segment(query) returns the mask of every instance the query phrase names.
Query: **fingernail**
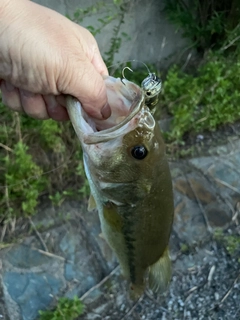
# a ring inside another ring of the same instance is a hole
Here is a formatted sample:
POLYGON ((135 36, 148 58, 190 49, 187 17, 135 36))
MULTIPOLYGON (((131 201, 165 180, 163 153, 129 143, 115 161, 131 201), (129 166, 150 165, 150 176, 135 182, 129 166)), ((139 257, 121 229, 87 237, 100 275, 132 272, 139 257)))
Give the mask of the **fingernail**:
POLYGON ((10 83, 6 81, 5 84, 7 91, 11 92, 12 91, 16 88, 10 83))
POLYGON ((101 110, 102 117, 105 119, 109 118, 111 114, 111 109, 108 103, 105 104, 105 105, 101 110))

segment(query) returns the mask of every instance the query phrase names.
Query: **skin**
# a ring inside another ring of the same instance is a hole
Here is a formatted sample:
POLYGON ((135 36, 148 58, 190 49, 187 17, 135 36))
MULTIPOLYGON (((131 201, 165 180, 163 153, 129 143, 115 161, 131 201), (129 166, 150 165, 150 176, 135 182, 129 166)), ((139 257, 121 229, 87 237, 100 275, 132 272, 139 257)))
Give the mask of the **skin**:
POLYGON ((54 11, 27 0, 1 0, 0 5, 0 86, 4 104, 15 111, 22 111, 32 117, 39 119, 46 119, 51 118, 59 121, 68 119, 68 114, 65 108, 65 95, 72 95, 78 99, 87 113, 94 118, 99 119, 109 118, 111 112, 107 101, 106 90, 102 76, 109 74, 100 54, 96 41, 89 31, 54 11))

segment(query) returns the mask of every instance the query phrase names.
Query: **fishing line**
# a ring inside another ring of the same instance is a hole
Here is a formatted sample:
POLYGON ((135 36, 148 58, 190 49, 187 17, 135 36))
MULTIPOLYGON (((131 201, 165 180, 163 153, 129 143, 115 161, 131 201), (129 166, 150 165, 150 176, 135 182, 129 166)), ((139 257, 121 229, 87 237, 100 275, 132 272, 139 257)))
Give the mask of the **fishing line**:
POLYGON ((151 74, 151 73, 147 65, 142 61, 135 59, 130 59, 132 60, 128 60, 116 63, 112 65, 106 67, 109 68, 107 69, 117 66, 119 66, 125 63, 131 62, 135 62, 140 63, 145 66, 149 74, 151 74))

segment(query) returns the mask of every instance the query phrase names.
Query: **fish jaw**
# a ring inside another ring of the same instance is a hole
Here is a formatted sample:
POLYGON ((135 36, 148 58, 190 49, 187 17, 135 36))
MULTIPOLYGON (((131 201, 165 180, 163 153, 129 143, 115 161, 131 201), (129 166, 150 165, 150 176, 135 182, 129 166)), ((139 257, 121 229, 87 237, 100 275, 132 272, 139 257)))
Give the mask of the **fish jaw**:
POLYGON ((107 92, 108 103, 111 109, 111 115, 108 119, 102 120, 94 119, 87 115, 87 114, 82 107, 79 101, 69 95, 67 98, 67 107, 70 119, 77 134, 81 142, 87 144, 94 144, 108 141, 117 137, 131 130, 129 126, 130 122, 140 110, 144 104, 144 93, 138 86, 133 83, 126 80, 117 79, 112 77, 105 77, 104 81, 105 81, 107 92))

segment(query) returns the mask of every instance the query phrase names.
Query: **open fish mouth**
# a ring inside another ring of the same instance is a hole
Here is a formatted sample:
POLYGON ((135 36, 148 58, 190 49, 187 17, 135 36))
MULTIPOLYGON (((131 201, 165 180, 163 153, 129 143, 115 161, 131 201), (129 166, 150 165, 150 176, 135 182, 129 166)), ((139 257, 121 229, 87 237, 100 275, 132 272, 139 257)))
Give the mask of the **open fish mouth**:
MULTIPOLYGON (((131 130, 128 125, 134 117, 139 113, 144 105, 144 94, 141 88, 135 84, 124 79, 122 81, 119 77, 118 79, 109 76, 104 79, 106 85, 107 91, 108 103, 111 109, 111 116, 105 120, 98 120, 91 117, 84 111, 79 101, 72 97, 68 97, 67 103, 69 114, 75 130, 79 138, 86 144, 93 144, 108 141, 120 136, 131 130)), ((135 118, 137 122, 139 119, 135 118)))

